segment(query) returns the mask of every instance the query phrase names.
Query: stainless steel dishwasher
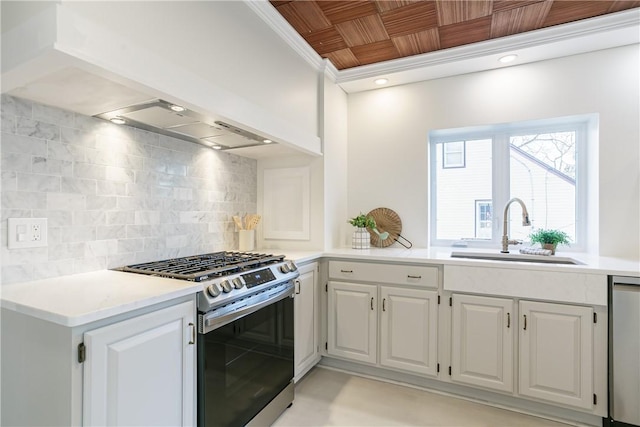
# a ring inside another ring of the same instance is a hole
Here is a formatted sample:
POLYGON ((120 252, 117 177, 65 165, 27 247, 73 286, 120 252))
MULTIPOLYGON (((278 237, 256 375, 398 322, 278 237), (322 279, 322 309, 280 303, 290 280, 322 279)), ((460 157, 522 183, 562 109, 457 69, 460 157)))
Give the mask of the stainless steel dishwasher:
POLYGON ((640 277, 609 276, 609 422, 611 426, 640 426, 640 277))

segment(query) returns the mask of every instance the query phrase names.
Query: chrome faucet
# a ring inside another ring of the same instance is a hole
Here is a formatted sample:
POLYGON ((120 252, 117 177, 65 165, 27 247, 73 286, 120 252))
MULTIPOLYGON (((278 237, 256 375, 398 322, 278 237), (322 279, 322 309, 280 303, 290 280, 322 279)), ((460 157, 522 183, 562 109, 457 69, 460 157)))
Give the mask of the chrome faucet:
POLYGON ((511 198, 506 204, 504 209, 503 220, 504 218, 503 225, 502 248, 501 253, 509 253, 509 246, 510 244, 514 245, 521 244, 523 241, 515 240, 509 240, 507 233, 508 221, 508 216, 509 208, 512 203, 516 202, 520 204, 522 208, 522 226, 531 226, 531 224, 526 206, 522 200, 518 198, 511 198))

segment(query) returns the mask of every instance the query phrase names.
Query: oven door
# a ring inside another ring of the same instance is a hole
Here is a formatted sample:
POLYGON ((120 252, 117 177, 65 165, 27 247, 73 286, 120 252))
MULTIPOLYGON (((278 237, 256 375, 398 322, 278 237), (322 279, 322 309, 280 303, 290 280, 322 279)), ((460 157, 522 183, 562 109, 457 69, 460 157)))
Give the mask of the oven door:
POLYGON ((220 426, 244 426, 292 382, 294 370, 293 312, 293 297, 286 297, 225 325, 198 336, 198 423, 199 427, 220 426))

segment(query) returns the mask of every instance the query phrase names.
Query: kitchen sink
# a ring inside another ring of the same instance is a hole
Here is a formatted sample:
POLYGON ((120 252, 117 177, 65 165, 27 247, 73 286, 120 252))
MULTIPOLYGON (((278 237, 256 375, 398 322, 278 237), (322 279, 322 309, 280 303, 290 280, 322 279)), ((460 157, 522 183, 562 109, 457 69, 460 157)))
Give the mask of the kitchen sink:
POLYGON ((485 260, 506 261, 525 262, 534 263, 557 264, 582 265, 585 263, 572 258, 566 257, 536 255, 511 253, 489 252, 455 252, 455 251, 451 253, 451 258, 461 258, 485 260))

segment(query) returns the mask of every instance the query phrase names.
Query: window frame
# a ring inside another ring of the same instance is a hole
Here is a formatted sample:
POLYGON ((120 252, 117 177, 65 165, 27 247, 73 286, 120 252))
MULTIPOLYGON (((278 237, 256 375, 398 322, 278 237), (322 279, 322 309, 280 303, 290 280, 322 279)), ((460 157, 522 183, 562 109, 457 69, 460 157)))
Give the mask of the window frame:
POLYGON ((451 141, 443 143, 442 156, 442 169, 466 168, 466 141, 462 140, 463 141, 451 141), (448 164, 448 159, 447 155, 452 154, 456 154, 461 152, 461 163, 453 164, 448 164), (462 147, 461 151, 455 151, 451 152, 451 151, 448 152, 446 148, 452 146, 450 145, 456 143, 462 143, 462 147))
POLYGON ((575 193, 575 241, 571 243, 569 251, 576 252, 586 251, 588 246, 587 225, 589 221, 587 184, 588 180, 589 150, 595 143, 589 140, 598 136, 591 133, 591 129, 597 129, 597 114, 562 117, 558 118, 461 128, 437 130, 430 131, 428 136, 429 218, 429 241, 431 246, 462 246, 484 248, 500 248, 502 233, 503 207, 510 198, 510 137, 515 135, 575 131, 576 154, 575 193), (466 152, 466 140, 492 139, 492 155, 492 239, 463 238, 457 239, 437 239, 437 168, 436 155, 437 145, 464 140, 466 152), (507 183, 503 185, 495 185, 500 182, 507 183))

